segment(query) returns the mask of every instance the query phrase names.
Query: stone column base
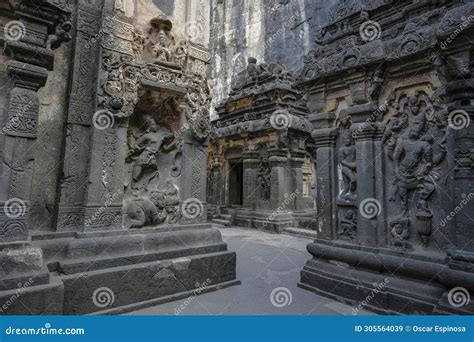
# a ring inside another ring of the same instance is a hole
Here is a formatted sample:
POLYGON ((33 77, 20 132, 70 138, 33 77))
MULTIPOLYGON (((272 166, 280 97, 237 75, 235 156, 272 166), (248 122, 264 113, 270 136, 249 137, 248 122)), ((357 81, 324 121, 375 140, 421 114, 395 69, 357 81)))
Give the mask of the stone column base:
POLYGON ((281 233, 285 228, 292 227, 293 223, 293 217, 291 213, 277 213, 273 211, 257 211, 242 209, 238 209, 240 210, 236 210, 235 219, 235 225, 240 227, 255 228, 263 231, 267 231, 273 233, 281 233))
POLYGON ((399 253, 386 249, 374 249, 356 246, 337 241, 317 241, 308 245, 308 251, 315 257, 308 261, 301 272, 301 280, 298 286, 324 296, 352 305, 354 316, 362 309, 369 309, 384 314, 474 314, 474 301, 468 299, 473 297, 474 289, 474 274, 462 271, 459 267, 448 265, 442 257, 436 258, 430 258, 399 253), (454 297, 448 293, 461 286, 467 298, 462 306, 456 307, 449 303, 448 296, 454 297))

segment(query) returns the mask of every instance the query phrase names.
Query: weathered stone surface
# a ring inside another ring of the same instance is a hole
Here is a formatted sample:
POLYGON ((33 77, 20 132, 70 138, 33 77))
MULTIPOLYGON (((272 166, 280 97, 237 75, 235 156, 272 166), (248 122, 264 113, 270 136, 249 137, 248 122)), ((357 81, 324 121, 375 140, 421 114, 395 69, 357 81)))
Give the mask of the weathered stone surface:
POLYGON ((207 82, 209 14, 204 12, 209 4, 192 2, 160 8, 152 3, 104 0, 70 2, 59 0, 26 1, 8 6, 8 15, 0 15, 2 25, 1 88, 5 89, 0 98, 0 142, 3 147, 0 157, 0 251, 1 267, 0 298, 5 301, 1 314, 82 314, 112 309, 102 305, 104 287, 117 299, 113 310, 145 301, 165 300, 189 292, 207 281, 211 287, 235 285, 235 253, 229 252, 219 232, 208 225, 195 225, 206 221, 206 172, 207 142, 210 131, 209 113, 210 91, 207 82), (159 11, 164 11, 176 19, 175 29, 171 19, 159 11), (125 285, 118 290, 112 283, 125 285))
POLYGON ((472 187, 472 158, 459 163, 459 149, 454 146, 461 137, 464 145, 472 134, 471 91, 464 92, 457 87, 460 78, 471 78, 470 58, 457 50, 472 51, 472 45, 467 38, 472 32, 472 17, 454 20, 455 13, 473 14, 473 4, 451 0, 449 8, 429 8, 429 2, 397 3, 370 1, 363 7, 356 1, 347 1, 337 16, 321 29, 316 47, 307 56, 300 75, 300 89, 307 92, 310 105, 314 112, 312 137, 316 144, 317 201, 319 209, 318 224, 322 234, 307 249, 314 256, 302 270, 300 286, 325 295, 355 303, 364 301, 370 293, 377 293, 377 298, 367 304, 374 310, 385 313, 459 313, 472 313, 472 268, 466 263, 455 261, 458 255, 471 255, 473 251, 469 241, 461 245, 457 231, 463 224, 472 203, 466 190, 472 187), (453 304, 453 293, 461 288, 465 299, 459 306, 453 304), (401 14, 387 14, 389 8, 401 14), (430 25, 426 18, 437 18, 430 25), (441 57, 431 54, 434 48, 441 57), (371 25, 371 30, 365 31, 365 25, 371 25), (392 20, 399 15, 398 25, 392 20), (321 164, 319 154, 326 162, 321 164), (456 115, 458 124, 452 122, 456 115), (463 184, 464 190, 456 185, 463 184))
POLYGON ((472 229, 473 142, 473 83, 472 73, 474 4, 463 0, 427 1, 348 0, 194 1, 27 0, 0 4, 0 229, 0 294, 2 314, 23 313, 21 307, 32 307, 30 314, 116 313, 185 295, 207 280, 210 290, 235 284, 235 253, 229 252, 219 232, 204 221, 211 218, 215 223, 317 237, 307 248, 313 257, 302 270, 300 286, 344 301, 359 303, 373 292, 378 296, 368 307, 383 313, 472 313, 474 233, 472 229), (467 299, 461 306, 453 305, 453 292, 461 290, 467 299))

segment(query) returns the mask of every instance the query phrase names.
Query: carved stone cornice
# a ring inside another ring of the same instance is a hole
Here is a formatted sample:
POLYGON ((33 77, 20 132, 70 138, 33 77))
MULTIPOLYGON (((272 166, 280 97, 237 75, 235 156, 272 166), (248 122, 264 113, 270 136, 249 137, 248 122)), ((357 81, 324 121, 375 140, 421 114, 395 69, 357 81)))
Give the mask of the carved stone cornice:
POLYGON ((47 68, 49 70, 53 70, 54 56, 52 50, 58 48, 62 42, 70 41, 71 37, 70 33, 72 26, 70 19, 71 15, 71 11, 68 5, 65 1, 57 0, 25 0, 16 7, 15 14, 20 20, 10 22, 10 26, 6 29, 4 50, 6 55, 16 60, 27 63, 47 68))
POLYGON ((335 147, 337 139, 339 133, 338 129, 334 128, 324 128, 322 129, 314 130, 311 135, 315 143, 316 149, 322 147, 335 147))
POLYGON ((48 72, 45 68, 29 64, 27 64, 14 60, 9 60, 7 67, 7 72, 13 79, 14 84, 19 87, 33 90, 37 91, 45 85, 48 76, 48 72))
POLYGON ((245 150, 242 155, 244 167, 250 169, 254 169, 258 167, 260 161, 259 158, 260 154, 259 151, 253 150, 245 150))
POLYGON ((363 123, 352 124, 351 128, 353 131, 352 137, 357 141, 378 140, 382 138, 385 128, 385 124, 381 122, 365 122, 363 123))
POLYGON ((384 62, 394 62, 401 59, 422 54, 429 55, 432 49, 444 49, 442 42, 452 35, 453 39, 462 34, 466 34, 473 25, 474 20, 469 19, 474 15, 474 4, 471 2, 464 4, 460 1, 453 1, 450 8, 445 7, 433 8, 429 1, 425 0, 414 3, 402 2, 394 5, 399 11, 395 15, 392 8, 390 18, 384 16, 384 8, 388 5, 382 1, 372 1, 369 6, 362 6, 353 0, 340 3, 334 8, 334 20, 317 32, 316 48, 307 54, 298 81, 301 85, 327 78, 354 68, 367 67, 373 64, 380 64, 384 62), (364 42, 360 29, 365 22, 370 22, 375 25, 373 28, 378 36, 364 42), (376 22, 369 20, 368 8, 372 8, 369 16, 378 18, 376 22))

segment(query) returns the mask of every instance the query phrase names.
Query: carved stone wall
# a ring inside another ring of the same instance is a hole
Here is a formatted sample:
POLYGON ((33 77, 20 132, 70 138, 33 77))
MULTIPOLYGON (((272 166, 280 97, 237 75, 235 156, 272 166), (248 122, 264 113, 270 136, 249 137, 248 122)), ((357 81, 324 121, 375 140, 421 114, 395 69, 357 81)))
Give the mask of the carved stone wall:
POLYGON ((472 75, 472 45, 468 38, 473 28, 473 3, 453 0, 436 7, 430 1, 370 1, 366 2, 344 1, 331 10, 338 14, 316 33, 316 46, 306 57, 299 77, 299 88, 305 92, 308 106, 313 114, 311 119, 316 152, 317 196, 319 239, 308 245, 308 251, 315 257, 304 267, 300 285, 307 289, 356 301, 362 300, 376 278, 387 276, 390 282, 373 308, 385 312, 418 313, 463 313, 472 312, 472 301, 460 308, 454 308, 447 303, 447 292, 458 285, 472 293, 473 276, 472 268, 460 259, 472 254, 473 250, 465 226, 472 203, 467 198, 473 183, 471 157, 466 157, 472 135, 472 88, 466 88, 472 75), (349 285, 344 289, 329 290, 342 279, 349 285), (419 282, 430 288, 430 293, 422 293, 415 288, 419 282))
POLYGON ((204 41, 173 33, 186 26, 182 22, 174 29, 170 18, 159 13, 146 21, 146 32, 137 31, 133 21, 144 23, 134 7, 146 2, 103 0, 79 0, 69 8, 67 0, 24 0, 12 2, 7 15, 0 14, 0 24, 6 18, 14 20, 2 27, 0 41, 5 52, 0 58, 0 82, 0 116, 0 205, 0 261, 0 314, 85 314, 104 310, 117 312, 138 303, 176 295, 183 296, 205 282, 216 288, 235 284, 235 253, 229 252, 218 231, 206 222, 206 175, 207 143, 210 130, 209 113, 210 92, 206 77, 208 57, 204 41), (96 295, 105 288, 114 299, 107 307, 96 304, 96 295), (63 51, 53 52, 66 42, 71 42, 72 60, 68 60, 63 51), (44 142, 51 142, 48 158, 39 150, 44 142), (36 216, 31 215, 32 202, 35 206, 36 216), (17 293, 14 303, 10 300, 13 292, 17 293), (63 120, 65 127, 57 127, 63 120), (32 283, 24 286, 25 279, 32 283))
MULTIPOLYGON (((0 40, 3 55, 0 62, 2 66, 2 113, 0 139, 3 149, 1 159, 1 199, 6 215, 0 224, 7 228, 9 219, 21 221, 24 228, 21 236, 17 235, 15 239, 24 240, 28 232, 26 225, 33 229, 46 229, 53 225, 54 217, 61 149, 63 112, 65 91, 58 92, 54 100, 46 94, 54 88, 64 88, 68 78, 58 79, 58 75, 67 70, 67 48, 54 52, 62 43, 70 40, 71 23, 70 19, 73 8, 59 1, 45 1, 34 6, 27 2, 5 5, 0 16, 1 33, 0 40), (53 134, 46 133, 53 125, 57 128, 53 134), (48 77, 48 72, 54 69, 50 74, 48 85, 44 88, 48 77), (43 184, 41 190, 36 186, 39 182, 43 184)), ((11 240, 4 231, 5 240, 11 240)))

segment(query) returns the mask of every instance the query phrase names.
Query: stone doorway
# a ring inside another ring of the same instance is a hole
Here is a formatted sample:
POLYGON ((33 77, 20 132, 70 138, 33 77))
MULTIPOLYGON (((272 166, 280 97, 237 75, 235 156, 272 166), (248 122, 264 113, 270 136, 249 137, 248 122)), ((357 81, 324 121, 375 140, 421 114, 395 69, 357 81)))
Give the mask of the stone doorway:
POLYGON ((243 203, 243 165, 242 161, 237 161, 233 162, 229 162, 229 204, 234 205, 241 206, 243 203))

